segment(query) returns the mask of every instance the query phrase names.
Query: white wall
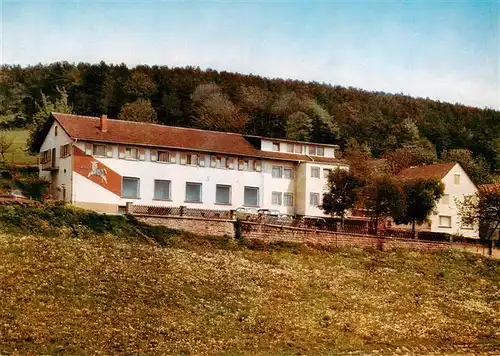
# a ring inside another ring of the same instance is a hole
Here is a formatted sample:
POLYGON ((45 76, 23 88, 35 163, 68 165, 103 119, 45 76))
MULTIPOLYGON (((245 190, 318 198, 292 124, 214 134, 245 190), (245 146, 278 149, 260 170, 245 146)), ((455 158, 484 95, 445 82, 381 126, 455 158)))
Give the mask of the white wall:
MULTIPOLYGON (((317 191, 321 194, 326 181, 321 170, 319 179, 309 179, 301 170, 305 170, 306 164, 301 164, 298 168, 296 163, 292 162, 273 160, 262 160, 262 172, 240 171, 236 162, 233 169, 210 168, 210 155, 205 155, 205 167, 180 165, 180 152, 175 153, 177 163, 162 163, 150 161, 150 150, 146 150, 146 161, 141 161, 118 159, 118 145, 113 146, 113 158, 93 157, 124 177, 140 178, 140 199, 134 199, 122 198, 114 194, 76 173, 74 181, 75 185, 73 198, 75 202, 96 203, 123 205, 130 201, 137 205, 186 206, 194 208, 215 209, 219 210, 236 208, 244 205, 244 186, 259 187, 259 208, 279 209, 281 213, 292 214, 323 215, 319 208, 303 208, 302 212, 296 209, 297 204, 304 206, 305 198, 309 199, 309 194, 305 195, 304 191, 317 191), (154 179, 171 180, 171 201, 154 200, 154 179), (186 182, 202 183, 202 203, 191 203, 185 202, 185 192, 186 182), (215 204, 216 184, 231 185, 231 205, 226 205, 215 204), (272 192, 293 193, 294 207, 283 206, 284 200, 282 196, 282 205, 272 205, 272 192), (293 169, 293 179, 272 177, 272 166, 288 167, 293 169), (299 192, 296 187, 302 187, 299 192)), ((332 169, 336 166, 320 163, 319 167, 332 169)), ((85 144, 80 141, 75 145, 83 150, 85 144)))
POLYGON ((304 176, 303 181, 298 182, 304 186, 299 188, 298 189, 303 200, 303 201, 299 203, 301 210, 300 214, 311 216, 325 217, 323 210, 317 206, 311 206, 310 201, 310 193, 319 193, 319 203, 321 206, 323 193, 325 193, 328 189, 328 180, 325 176, 324 171, 326 169, 334 170, 338 167, 346 169, 348 167, 341 165, 309 162, 301 164, 301 176, 304 176), (311 170, 314 166, 320 169, 320 178, 313 178, 311 175, 311 170))
POLYGON ((331 146, 326 146, 326 145, 297 142, 276 141, 263 139, 261 141, 261 151, 273 151, 273 142, 276 142, 280 144, 280 152, 291 153, 287 151, 287 145, 290 144, 296 145, 300 145, 302 149, 302 153, 295 152, 295 146, 294 149, 294 153, 299 154, 304 154, 304 155, 308 154, 308 146, 320 146, 324 148, 324 157, 328 157, 335 158, 335 148, 331 146))
POLYGON ((51 192, 57 200, 63 200, 63 185, 66 190, 66 201, 70 202, 72 194, 72 183, 71 185, 73 171, 72 166, 72 155, 64 158, 60 157, 60 145, 70 144, 72 140, 60 126, 57 122, 54 122, 51 127, 44 141, 41 146, 40 151, 41 152, 48 150, 56 149, 56 160, 55 165, 59 167, 58 171, 41 171, 41 165, 39 165, 40 171, 39 176, 52 183, 51 192), (56 125, 58 127, 57 132, 57 137, 55 134, 56 125))
POLYGON ((449 194, 449 204, 444 204, 442 199, 437 205, 437 213, 432 215, 430 218, 432 232, 441 232, 462 235, 468 237, 479 237, 478 228, 471 229, 463 228, 460 219, 457 203, 457 201, 463 201, 465 196, 472 196, 478 191, 474 184, 458 163, 450 171, 442 180, 445 185, 445 194, 449 194), (451 218, 451 227, 441 227, 439 224, 439 215, 450 216, 451 218), (456 174, 460 175, 460 184, 455 184, 454 176, 456 174))

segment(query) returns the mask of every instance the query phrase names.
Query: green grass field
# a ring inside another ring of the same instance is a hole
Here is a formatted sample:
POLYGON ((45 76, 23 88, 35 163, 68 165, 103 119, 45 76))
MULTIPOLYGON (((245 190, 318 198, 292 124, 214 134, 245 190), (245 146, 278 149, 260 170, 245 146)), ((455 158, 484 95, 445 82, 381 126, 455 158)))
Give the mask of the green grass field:
POLYGON ((14 130, 9 130, 5 131, 8 137, 13 139, 13 144, 10 148, 5 155, 5 160, 7 164, 26 165, 37 164, 37 156, 30 155, 25 151, 26 147, 26 141, 29 134, 29 130, 19 129, 14 130))
POLYGON ((327 252, 309 249, 252 250, 230 242, 220 244, 204 238, 174 237, 169 247, 159 247, 155 244, 114 238, 110 235, 84 239, 14 235, 0 232, 0 354, 103 354, 132 353, 194 355, 334 355, 354 350, 367 354, 376 350, 414 350, 415 354, 451 355, 477 353, 485 347, 493 354, 500 351, 500 261, 458 252, 425 253, 406 251, 383 252, 346 249, 327 252))

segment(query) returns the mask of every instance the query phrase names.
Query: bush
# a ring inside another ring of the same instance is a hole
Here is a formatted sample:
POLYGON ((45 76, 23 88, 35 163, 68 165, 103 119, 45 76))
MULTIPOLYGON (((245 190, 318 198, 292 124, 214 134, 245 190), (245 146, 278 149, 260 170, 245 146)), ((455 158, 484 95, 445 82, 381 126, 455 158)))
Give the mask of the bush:
POLYGON ((45 197, 48 193, 49 182, 43 179, 36 177, 27 177, 23 178, 18 178, 14 180, 15 186, 19 188, 23 193, 27 197, 34 200, 43 201, 45 197))

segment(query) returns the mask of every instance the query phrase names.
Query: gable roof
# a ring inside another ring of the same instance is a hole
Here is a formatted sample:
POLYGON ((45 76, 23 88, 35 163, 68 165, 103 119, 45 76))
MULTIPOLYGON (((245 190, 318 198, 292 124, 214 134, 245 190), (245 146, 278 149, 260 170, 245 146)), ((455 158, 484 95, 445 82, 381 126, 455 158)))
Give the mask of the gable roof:
POLYGON ((257 148, 241 134, 187 128, 119 120, 109 119, 107 132, 102 132, 100 128, 100 118, 57 113, 52 113, 52 118, 57 121, 69 136, 74 139, 143 146, 172 148, 215 153, 293 161, 305 161, 327 163, 342 163, 339 159, 328 157, 316 157, 287 153, 262 151, 257 148))
POLYGON ((405 179, 428 179, 435 178, 440 180, 444 178, 454 166, 459 163, 454 162, 449 163, 445 163, 428 165, 423 166, 406 168, 398 174, 398 177, 405 179))

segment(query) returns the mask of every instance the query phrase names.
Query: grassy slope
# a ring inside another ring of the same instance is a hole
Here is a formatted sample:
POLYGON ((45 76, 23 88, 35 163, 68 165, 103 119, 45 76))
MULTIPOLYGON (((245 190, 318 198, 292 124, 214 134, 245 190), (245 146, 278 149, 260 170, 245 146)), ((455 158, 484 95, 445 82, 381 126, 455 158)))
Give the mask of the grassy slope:
POLYGON ((248 354, 257 355, 280 354, 323 354, 353 349, 367 350, 390 345, 412 347, 417 344, 432 347, 448 347, 453 344, 490 342, 500 345, 500 262, 462 253, 370 252, 352 249, 333 252, 311 251, 260 251, 237 248, 222 249, 201 240, 186 243, 177 241, 176 247, 161 248, 143 243, 126 242, 109 236, 84 240, 63 238, 21 237, 2 233, 0 241, 0 354, 13 353, 106 353, 146 351, 162 354, 248 354))
POLYGON ((29 134, 29 130, 18 129, 6 131, 7 135, 13 138, 14 142, 8 151, 5 156, 7 164, 13 163, 18 165, 33 164, 37 164, 37 157, 35 156, 28 155, 25 150, 26 148, 26 142, 29 134))

